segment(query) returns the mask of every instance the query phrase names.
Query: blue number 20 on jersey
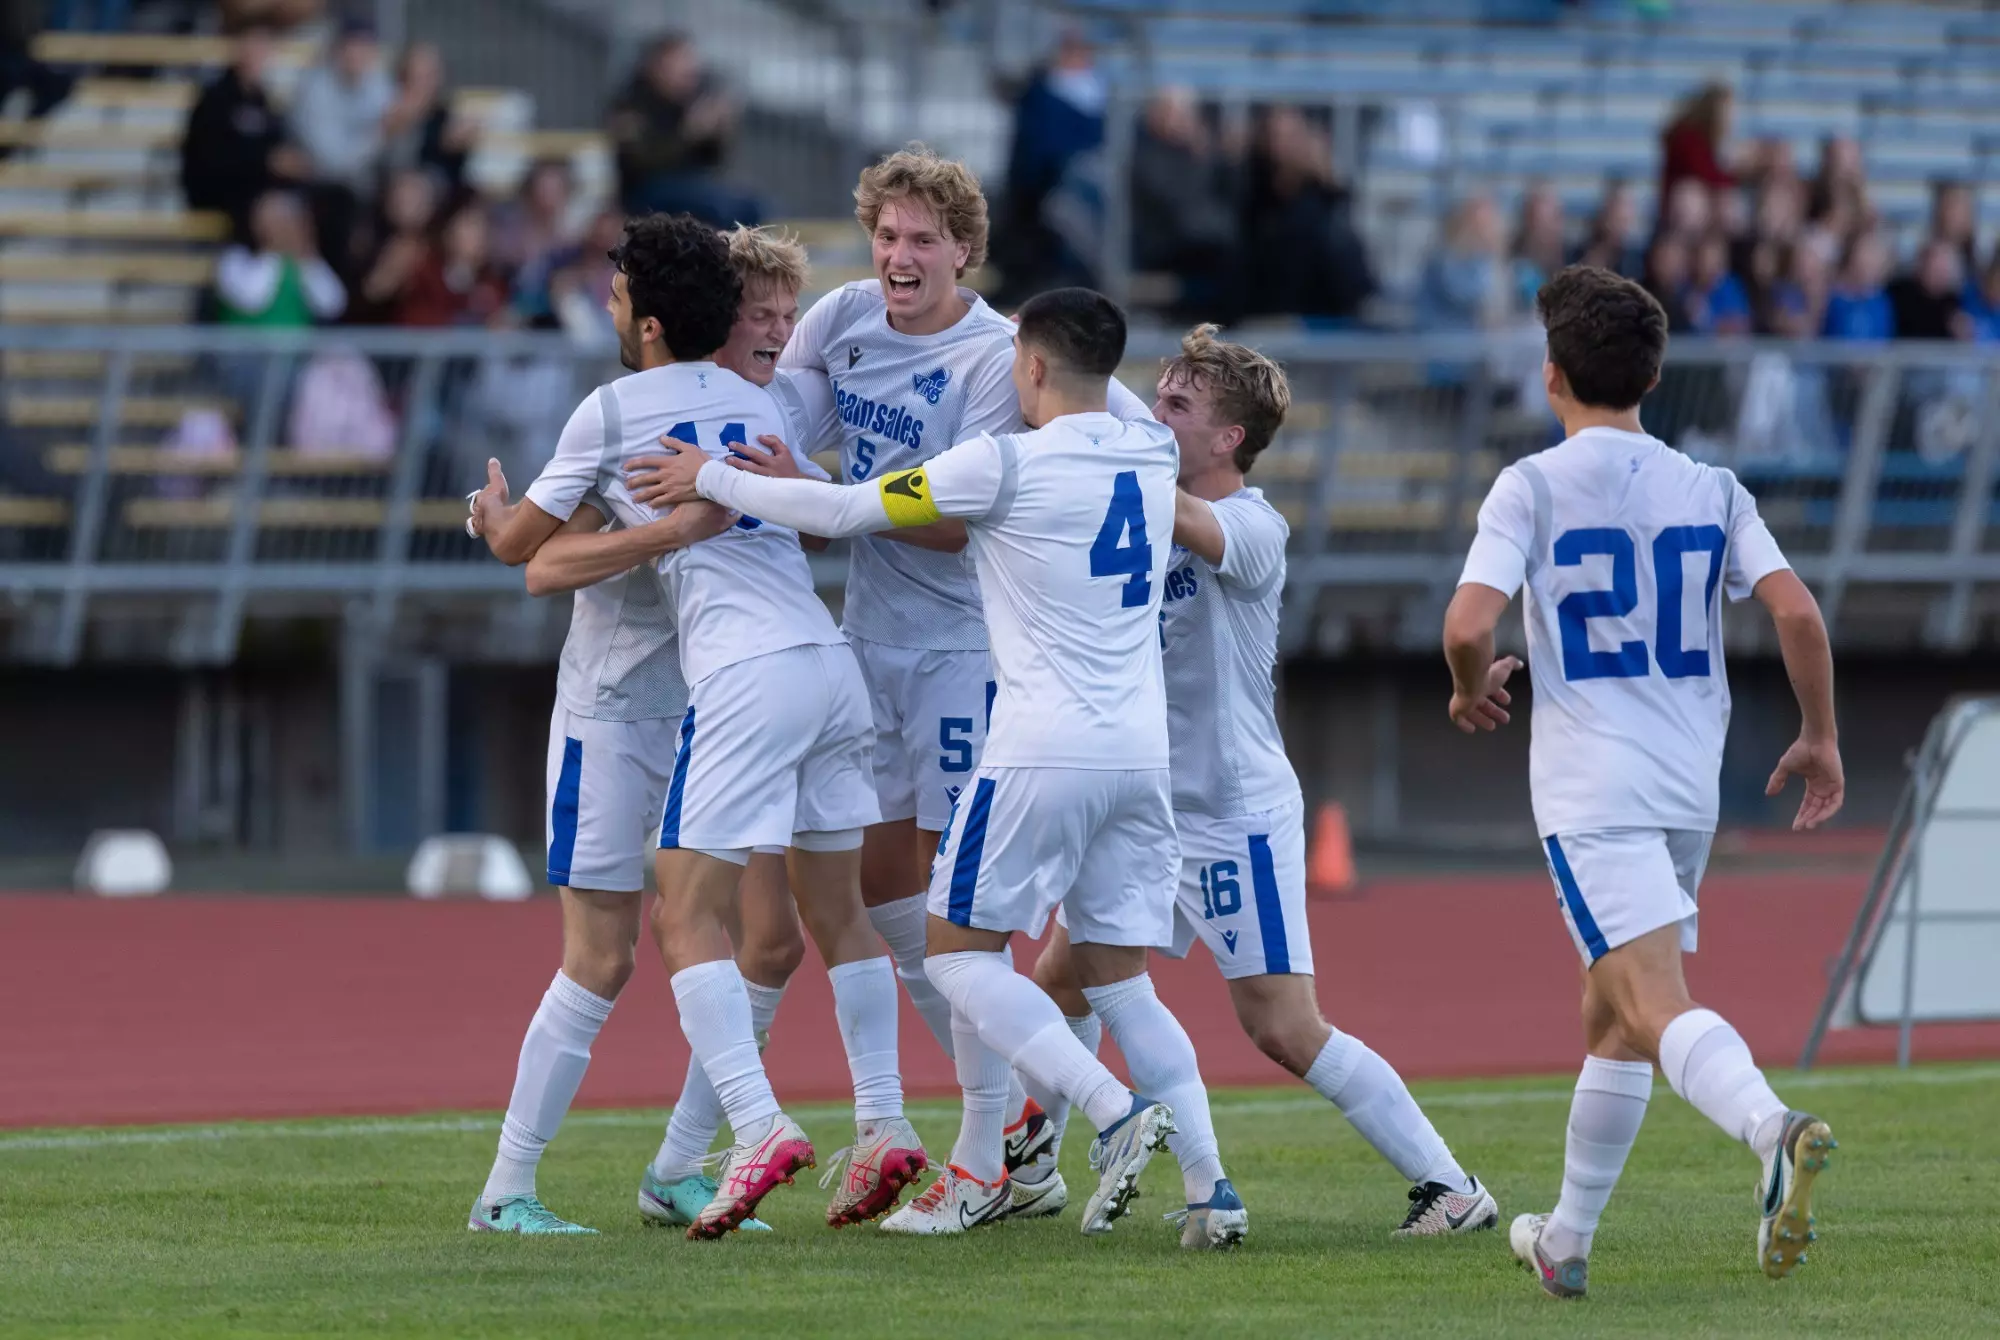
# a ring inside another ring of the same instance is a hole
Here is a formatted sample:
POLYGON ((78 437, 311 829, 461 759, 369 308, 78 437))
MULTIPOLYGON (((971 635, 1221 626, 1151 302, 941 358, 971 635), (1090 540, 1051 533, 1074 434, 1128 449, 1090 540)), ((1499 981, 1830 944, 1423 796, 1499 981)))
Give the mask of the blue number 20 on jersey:
MULTIPOLYGON (((1626 640, 1614 651, 1592 650, 1587 624, 1591 618, 1624 618, 1638 606, 1637 553, 1631 534, 1619 527, 1593 527, 1567 530, 1554 542, 1553 561, 1557 567, 1579 566, 1587 556, 1604 555, 1612 559, 1612 588, 1572 592, 1557 604, 1565 679, 1631 678, 1648 676, 1652 662, 1644 640, 1626 640)), ((1720 525, 1666 527, 1655 538, 1650 548, 1657 594, 1653 656, 1667 679, 1706 677, 1712 672, 1707 647, 1689 650, 1683 646, 1683 554, 1705 552, 1709 559, 1702 608, 1711 609, 1723 565, 1726 537, 1720 525)))

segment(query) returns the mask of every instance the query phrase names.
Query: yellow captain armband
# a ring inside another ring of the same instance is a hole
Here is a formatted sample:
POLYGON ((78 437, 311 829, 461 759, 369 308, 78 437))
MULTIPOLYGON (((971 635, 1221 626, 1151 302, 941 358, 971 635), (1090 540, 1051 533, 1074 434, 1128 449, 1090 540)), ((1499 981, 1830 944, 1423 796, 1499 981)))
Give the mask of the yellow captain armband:
POLYGON ((942 516, 930 495, 928 473, 923 467, 886 474, 879 479, 877 487, 891 526, 899 528, 923 525, 940 520, 942 516))

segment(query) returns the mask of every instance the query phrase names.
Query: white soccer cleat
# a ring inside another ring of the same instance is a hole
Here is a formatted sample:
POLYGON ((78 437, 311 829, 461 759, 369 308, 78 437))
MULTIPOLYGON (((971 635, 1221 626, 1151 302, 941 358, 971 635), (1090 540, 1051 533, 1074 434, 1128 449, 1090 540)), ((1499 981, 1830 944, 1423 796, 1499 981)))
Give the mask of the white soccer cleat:
POLYGON ((829 1226, 837 1228, 877 1218, 895 1208, 903 1189, 918 1179, 929 1163, 917 1133, 905 1118, 899 1117, 870 1124, 874 1128, 865 1143, 858 1136, 856 1145, 835 1153, 822 1180, 822 1187, 829 1186, 840 1173, 842 1158, 847 1158, 845 1175, 826 1212, 829 1226))
POLYGON ((1090 1166, 1100 1172, 1100 1182, 1087 1201, 1083 1211, 1082 1232, 1092 1235, 1110 1232, 1113 1221, 1122 1216, 1138 1193, 1136 1181, 1153 1154, 1166 1147, 1167 1137, 1177 1131, 1169 1106, 1134 1095, 1130 1112, 1099 1135, 1090 1150, 1090 1166))
POLYGON ((1781 1280, 1806 1261, 1808 1245, 1817 1239, 1811 1207, 1812 1188, 1817 1175, 1825 1169, 1832 1150, 1838 1147, 1827 1123, 1805 1112, 1788 1111, 1778 1144, 1765 1163, 1759 1186, 1762 1213, 1758 1237, 1758 1260, 1766 1276, 1781 1280))
POLYGON ((1182 1227, 1181 1246, 1188 1250, 1226 1250, 1239 1245, 1247 1234, 1247 1211, 1230 1181, 1225 1177, 1216 1182, 1209 1200, 1200 1204, 1189 1204, 1185 1209, 1168 1213, 1165 1219, 1182 1227))
POLYGON ((1005 1167, 1010 1176, 1038 1162, 1043 1155, 1053 1151, 1055 1128, 1038 1103, 1030 1096, 1025 1101, 1020 1115, 1015 1122, 1005 1128, 1005 1167))
POLYGON ((752 1216, 761 1200, 779 1185, 793 1182, 797 1171, 814 1166, 815 1156, 811 1143, 797 1123, 781 1112, 772 1119, 767 1129, 759 1138, 730 1147, 722 1158, 718 1190, 709 1204, 700 1211, 686 1232, 690 1239, 714 1239, 739 1228, 752 1216))
POLYGON ((1515 1258, 1535 1274, 1544 1292, 1559 1299, 1576 1299, 1586 1297, 1588 1284, 1588 1259, 1580 1257, 1557 1261, 1550 1259, 1541 1249, 1540 1238, 1551 1217, 1546 1214, 1520 1214, 1511 1222, 1508 1242, 1515 1258))
POLYGON ((1030 1181, 1018 1176, 1009 1176, 1010 1205, 1004 1217, 1029 1219, 1059 1215, 1067 1207, 1067 1189, 1061 1174, 1052 1168, 1039 1181, 1030 1181))
POLYGON ((994 1183, 983 1182, 950 1163, 943 1174, 917 1198, 881 1223, 882 1232, 922 1236, 937 1236, 963 1233, 1006 1216, 1010 1203, 1010 1179, 1004 1174, 994 1183))
POLYGON ((1497 1202, 1475 1176, 1470 1192, 1458 1192, 1438 1182, 1431 1182, 1412 1187, 1409 1193, 1410 1208, 1401 1226, 1393 1232, 1397 1236, 1438 1236, 1462 1234, 1496 1228, 1500 1218, 1497 1202))

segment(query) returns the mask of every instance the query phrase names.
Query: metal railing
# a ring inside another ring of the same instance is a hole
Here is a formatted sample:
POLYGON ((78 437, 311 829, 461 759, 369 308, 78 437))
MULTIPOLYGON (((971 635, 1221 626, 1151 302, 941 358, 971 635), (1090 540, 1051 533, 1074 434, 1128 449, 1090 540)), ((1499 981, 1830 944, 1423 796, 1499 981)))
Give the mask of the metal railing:
MULTIPOLYGON (((210 328, 97 330, 0 327, 6 394, 0 444, 0 591, 11 597, 13 657, 62 664, 81 658, 96 624, 155 625, 158 658, 186 664, 228 664, 248 617, 322 615, 363 622, 368 642, 390 645, 442 608, 477 620, 517 619, 523 582, 462 534, 463 496, 498 456, 518 492, 539 470, 574 404, 618 368, 607 352, 544 335, 353 330, 273 334, 210 328)), ((1644 414, 1651 431, 1691 454, 1738 470, 1800 573, 1815 586, 1841 641, 1961 649, 1980 639, 2000 577, 2000 352, 1979 346, 1804 344, 1681 339, 1644 414)), ((1288 366, 1296 404, 1289 424, 1252 474, 1293 524, 1287 650, 1428 649, 1493 475, 1559 435, 1540 394, 1538 331, 1486 336, 1274 335, 1254 342, 1288 366)), ((1135 331, 1124 376, 1143 395, 1175 331, 1135 331)), ((815 562, 830 595, 844 572, 838 553, 815 562)), ((552 651, 511 647, 508 660, 552 651)))

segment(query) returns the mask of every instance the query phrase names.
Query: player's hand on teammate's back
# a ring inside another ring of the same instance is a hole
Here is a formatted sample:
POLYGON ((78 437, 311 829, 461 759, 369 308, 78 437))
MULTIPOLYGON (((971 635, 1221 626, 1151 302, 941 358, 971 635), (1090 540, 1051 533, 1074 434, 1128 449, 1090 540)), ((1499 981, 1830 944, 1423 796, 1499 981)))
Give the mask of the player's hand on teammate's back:
POLYGON ((694 480, 708 457, 699 447, 664 436, 659 441, 668 450, 663 454, 636 457, 626 463, 628 488, 637 502, 657 508, 700 500, 694 480))
POLYGON ((487 465, 487 481, 484 487, 469 494, 467 500, 470 514, 466 523, 467 534, 472 538, 482 538, 497 511, 506 507, 510 502, 509 486, 497 458, 489 458, 487 465))
POLYGON ((1521 660, 1511 655, 1496 660, 1488 670, 1483 694, 1475 697, 1454 692, 1449 708, 1450 717, 1461 731, 1468 734, 1480 730, 1492 731, 1509 722, 1511 716, 1506 709, 1511 702, 1511 696, 1504 687, 1513 672, 1521 666, 1521 660))
POLYGON ((797 479, 805 477, 788 445, 779 437, 767 434, 760 437, 757 444, 734 444, 726 461, 732 467, 767 477, 797 479))
POLYGON ((1776 796, 1782 792, 1791 776, 1798 775, 1805 784, 1805 793, 1792 824, 1793 832, 1814 829, 1838 813, 1844 803, 1844 774, 1837 744, 1832 740, 1812 741, 1802 736, 1784 752, 1767 784, 1766 796, 1776 796))

